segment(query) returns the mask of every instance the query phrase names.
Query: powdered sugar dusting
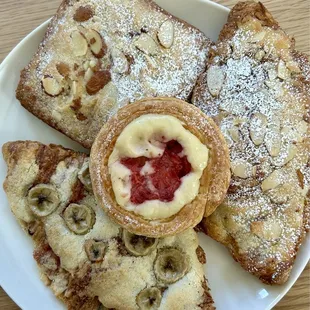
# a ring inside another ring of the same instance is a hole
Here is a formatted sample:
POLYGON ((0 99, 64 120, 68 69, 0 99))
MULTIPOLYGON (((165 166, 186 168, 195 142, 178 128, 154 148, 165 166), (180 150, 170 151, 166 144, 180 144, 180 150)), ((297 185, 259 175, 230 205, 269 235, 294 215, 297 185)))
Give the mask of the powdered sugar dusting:
MULTIPOLYGON (((70 2, 68 9, 63 10, 50 26, 46 37, 41 45, 37 56, 28 67, 30 75, 27 81, 33 88, 37 99, 36 103, 49 119, 67 134, 83 144, 90 146, 94 138, 106 120, 121 107, 144 97, 164 96, 188 99, 199 75, 205 67, 206 57, 210 42, 200 31, 164 12, 152 2, 144 0, 123 1, 119 0, 82 0, 70 2), (107 47, 106 54, 98 60, 93 54, 89 46, 85 55, 75 57, 72 41, 72 33, 77 30, 85 37, 88 30, 95 30, 100 34, 107 47), (85 72, 89 69, 91 63, 97 64, 91 70, 108 70, 111 75, 111 83, 116 89, 113 95, 108 98, 104 87, 93 95, 88 95, 86 85, 87 81, 85 72), (41 81, 44 76, 52 76, 63 86, 63 90, 57 97, 49 97, 41 87, 41 81), (172 47, 164 48, 158 40, 158 32, 162 24, 168 20, 172 23, 174 33, 172 47), (79 6, 90 5, 95 15, 88 20, 79 23, 72 18, 79 6), (137 47, 136 42, 143 36, 152 41, 154 51, 147 51, 151 47, 146 45, 146 50, 137 47), (70 69, 69 76, 63 77, 56 69, 56 65, 61 62, 68 65, 70 69), (77 96, 82 99, 78 110, 72 110, 72 101, 77 96), (73 80, 77 83, 80 90, 80 95, 73 94, 73 80)), ((36 106, 34 113, 38 110, 36 106)))
POLYGON ((263 38, 265 30, 267 39, 259 44, 253 40, 254 35, 251 31, 237 30, 233 38, 214 46, 209 67, 218 66, 226 76, 218 96, 211 95, 208 85, 208 70, 204 74, 194 93, 193 102, 207 114, 213 117, 219 125, 229 145, 232 164, 241 160, 244 164, 236 173, 241 176, 233 175, 227 198, 224 204, 214 212, 223 219, 223 228, 235 240, 238 246, 238 255, 243 263, 245 267, 262 278, 264 267, 272 268, 273 277, 272 281, 276 282, 290 266, 283 262, 291 262, 294 258, 298 247, 305 233, 305 226, 309 229, 309 204, 307 196, 309 188, 309 121, 305 117, 309 108, 310 94, 305 81, 309 80, 309 65, 305 59, 299 58, 298 62, 290 49, 278 51, 271 46, 277 38, 289 39, 282 31, 274 32, 264 27, 259 35, 263 38), (244 169, 251 167, 251 174, 244 169), (223 45, 227 46, 223 53, 223 45), (281 53, 282 61, 277 53, 281 53))

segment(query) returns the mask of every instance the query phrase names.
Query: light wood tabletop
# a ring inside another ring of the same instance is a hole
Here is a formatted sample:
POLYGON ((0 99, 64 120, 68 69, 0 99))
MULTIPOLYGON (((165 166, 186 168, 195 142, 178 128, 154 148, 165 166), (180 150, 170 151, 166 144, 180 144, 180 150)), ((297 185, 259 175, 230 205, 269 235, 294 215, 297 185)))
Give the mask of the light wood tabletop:
MULTIPOLYGON (((0 0, 0 27, 1 31, 0 52, 0 63, 4 59, 13 47, 24 37, 35 28, 54 14, 61 1, 62 0, 0 0)), ((289 1, 277 0, 263 0, 264 4, 272 13, 286 31, 295 37, 297 50, 310 54, 310 0, 293 0, 289 1)), ((277 310, 309 310, 310 306, 310 266, 309 263, 295 284, 287 294, 274 309, 277 310)), ((19 309, 0 287, 0 310, 15 310, 19 309)), ((215 1, 228 7, 231 7, 238 1, 234 0, 215 0, 215 1)))

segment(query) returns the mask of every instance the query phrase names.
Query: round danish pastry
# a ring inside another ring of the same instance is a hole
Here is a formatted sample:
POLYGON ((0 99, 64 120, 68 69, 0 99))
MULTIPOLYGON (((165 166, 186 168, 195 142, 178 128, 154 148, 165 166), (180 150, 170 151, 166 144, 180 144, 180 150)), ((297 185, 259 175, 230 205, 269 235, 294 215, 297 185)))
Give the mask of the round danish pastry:
POLYGON ((106 124, 101 130, 92 146, 90 158, 90 171, 94 193, 99 204, 114 221, 132 233, 152 237, 159 237, 176 234, 196 225, 201 221, 202 217, 210 215, 224 198, 230 182, 229 155, 225 140, 216 124, 196 107, 180 100, 172 98, 153 98, 142 100, 124 107, 113 117, 106 124))

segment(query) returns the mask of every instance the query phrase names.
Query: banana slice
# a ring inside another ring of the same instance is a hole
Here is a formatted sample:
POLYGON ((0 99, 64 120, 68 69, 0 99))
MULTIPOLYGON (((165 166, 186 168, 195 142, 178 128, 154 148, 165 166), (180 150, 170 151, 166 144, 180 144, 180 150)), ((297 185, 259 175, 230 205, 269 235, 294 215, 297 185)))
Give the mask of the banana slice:
POLYGON ((154 270, 156 278, 161 281, 167 284, 171 284, 177 281, 183 277, 188 272, 189 268, 189 261, 187 256, 178 249, 170 248, 166 248, 160 250, 155 261, 154 266, 154 270))
POLYGON ((147 255, 155 249, 157 245, 158 241, 159 240, 155 238, 151 238, 143 236, 135 235, 124 229, 123 230, 122 236, 125 246, 130 253, 136 256, 143 256, 147 255))
POLYGON ((106 250, 106 245, 103 241, 99 241, 91 240, 91 239, 86 241, 84 246, 85 248, 86 253, 88 257, 91 262, 99 262, 103 260, 106 250))
POLYGON ((162 294, 160 290, 156 287, 149 287, 151 288, 146 288, 139 293, 136 298, 137 305, 139 306, 139 309, 144 310, 155 310, 159 308, 161 302, 162 296, 162 294))
POLYGON ((65 209, 64 214, 64 219, 67 226, 70 230, 76 234, 81 235, 86 234, 93 226, 95 222, 95 214, 92 208, 89 207, 85 205, 81 205, 73 203, 72 203, 65 209))
POLYGON ((56 189, 54 186, 47 184, 39 184, 29 190, 28 195, 28 201, 30 210, 38 217, 44 217, 50 214, 55 211, 55 209, 59 206, 60 200, 56 189))
POLYGON ((87 162, 85 162, 82 167, 78 174, 78 177, 79 179, 88 191, 92 191, 92 185, 89 170, 89 163, 87 162))

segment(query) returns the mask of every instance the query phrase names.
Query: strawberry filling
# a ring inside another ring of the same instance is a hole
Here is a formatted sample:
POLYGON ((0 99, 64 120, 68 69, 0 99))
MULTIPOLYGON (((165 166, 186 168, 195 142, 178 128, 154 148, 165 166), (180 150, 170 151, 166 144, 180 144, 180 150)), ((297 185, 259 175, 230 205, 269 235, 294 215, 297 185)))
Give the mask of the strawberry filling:
POLYGON ((148 158, 143 156, 136 158, 125 158, 121 159, 121 163, 129 169, 131 170, 131 194, 130 201, 134 204, 140 204, 148 200, 159 200, 165 202, 173 201, 175 191, 178 189, 181 184, 181 178, 191 172, 191 164, 188 162, 187 157, 180 154, 183 150, 183 146, 175 140, 172 140, 166 143, 165 150, 161 157, 153 158, 148 158), (147 175, 141 174, 141 170, 147 162, 151 165, 153 172, 147 175))

